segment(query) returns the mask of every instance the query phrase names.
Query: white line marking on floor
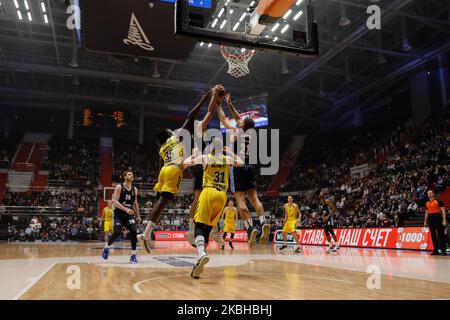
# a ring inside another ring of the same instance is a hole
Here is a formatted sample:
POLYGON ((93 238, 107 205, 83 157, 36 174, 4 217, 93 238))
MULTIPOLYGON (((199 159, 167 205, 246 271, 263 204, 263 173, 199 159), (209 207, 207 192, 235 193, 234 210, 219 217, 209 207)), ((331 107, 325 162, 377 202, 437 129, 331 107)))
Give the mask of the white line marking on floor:
MULTIPOLYGON (((326 280, 344 283, 351 284, 353 284, 353 282, 349 281, 331 278, 321 277, 306 275, 295 274, 273 273, 268 273, 254 272, 252 273, 239 273, 238 276, 241 275, 266 275, 285 276, 289 275, 294 276, 310 278, 326 280)), ((146 282, 151 281, 167 279, 172 278, 184 277, 188 277, 187 273, 181 275, 165 276, 153 278, 149 278, 136 283, 133 285, 133 289, 139 294, 141 294, 144 292, 140 289, 140 285, 146 282)), ((223 276, 223 274, 219 273, 217 274, 210 274, 207 276, 223 276)), ((214 278, 217 279, 217 277, 214 278)))
POLYGON ((24 288, 17 294, 11 299, 14 300, 18 300, 23 295, 32 287, 43 277, 57 264, 55 263, 54 263, 48 267, 42 274, 35 278, 34 278, 32 282, 24 288))

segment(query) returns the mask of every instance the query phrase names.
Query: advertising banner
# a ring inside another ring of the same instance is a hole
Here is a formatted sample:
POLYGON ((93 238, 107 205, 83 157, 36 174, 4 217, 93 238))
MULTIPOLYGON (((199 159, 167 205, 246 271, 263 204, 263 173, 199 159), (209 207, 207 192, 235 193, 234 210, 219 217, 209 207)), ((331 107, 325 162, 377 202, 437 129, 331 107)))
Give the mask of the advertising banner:
MULTIPOLYGON (((185 239, 185 235, 186 231, 155 231, 155 241, 186 241, 185 239)), ((247 240, 247 232, 245 231, 236 231, 234 237, 233 241, 238 242, 246 242, 247 240)), ((228 233, 226 240, 227 242, 229 239, 229 235, 228 233)), ((221 234, 223 234, 222 231, 221 234)))
MULTIPOLYGON (((340 246, 345 247, 373 248, 394 249, 432 250, 434 250, 428 228, 420 227, 406 227, 404 228, 366 228, 344 229, 335 229, 335 233, 339 240, 340 246)), ((300 229, 296 231, 300 238, 301 244, 308 245, 327 245, 325 235, 323 229, 300 229)), ((283 243, 282 230, 277 230, 273 241, 278 244, 283 243)), ((287 236, 288 243, 294 244, 294 240, 292 235, 287 236)))

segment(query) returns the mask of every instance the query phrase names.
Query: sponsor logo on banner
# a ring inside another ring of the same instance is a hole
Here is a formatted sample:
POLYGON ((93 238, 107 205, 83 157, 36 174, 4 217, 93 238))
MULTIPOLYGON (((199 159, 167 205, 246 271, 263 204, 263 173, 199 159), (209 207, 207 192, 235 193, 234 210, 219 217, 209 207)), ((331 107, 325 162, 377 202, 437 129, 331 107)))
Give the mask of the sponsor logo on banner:
MULTIPOLYGON (((155 231, 155 240, 158 241, 186 241, 185 238, 186 231, 155 231)), ((245 231, 236 231, 234 237, 233 241, 238 242, 246 242, 247 240, 247 232, 245 231)), ((229 235, 228 233, 227 239, 229 239, 229 235)))
MULTIPOLYGON (((404 228, 366 228, 344 229, 335 229, 335 233, 339 240, 340 246, 345 247, 378 248, 399 249, 430 250, 434 250, 428 228, 414 227, 406 227, 404 228)), ((327 245, 325 235, 323 229, 302 229, 297 232, 300 236, 300 243, 307 245, 327 245)), ((283 243, 282 230, 277 230, 274 239, 274 243, 283 243)), ((287 235, 287 242, 292 244, 295 243, 292 235, 287 235)))
MULTIPOLYGON (((282 235, 282 231, 280 230, 275 233, 274 242, 277 243, 284 243, 283 237, 282 235)), ((286 236, 287 244, 295 244, 295 240, 292 234, 287 234, 286 236)), ((301 231, 302 230, 297 230, 297 234, 299 234, 301 238, 301 231)))
POLYGON ((136 45, 147 51, 154 51, 154 47, 150 45, 150 42, 134 13, 133 11, 132 13, 129 28, 128 34, 127 38, 123 39, 123 42, 127 45, 136 45))
POLYGON ((169 240, 171 239, 171 234, 164 232, 155 232, 155 239, 158 240, 162 239, 169 240))
POLYGON ((429 232, 428 228, 422 227, 418 227, 414 228, 398 228, 397 235, 396 248, 403 249, 416 249, 418 246, 422 250, 427 250, 430 239, 429 238, 429 232))

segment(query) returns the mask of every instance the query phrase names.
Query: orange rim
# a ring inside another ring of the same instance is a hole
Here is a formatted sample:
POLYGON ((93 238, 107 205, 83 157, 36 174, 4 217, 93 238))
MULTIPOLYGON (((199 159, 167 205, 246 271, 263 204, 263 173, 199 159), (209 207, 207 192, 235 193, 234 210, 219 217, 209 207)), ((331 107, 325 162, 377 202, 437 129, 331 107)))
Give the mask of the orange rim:
POLYGON ((222 45, 220 45, 221 49, 221 52, 225 57, 229 58, 246 59, 251 57, 255 55, 256 54, 256 50, 251 50, 247 53, 244 53, 240 55, 231 54, 226 52, 225 50, 226 46, 222 45))

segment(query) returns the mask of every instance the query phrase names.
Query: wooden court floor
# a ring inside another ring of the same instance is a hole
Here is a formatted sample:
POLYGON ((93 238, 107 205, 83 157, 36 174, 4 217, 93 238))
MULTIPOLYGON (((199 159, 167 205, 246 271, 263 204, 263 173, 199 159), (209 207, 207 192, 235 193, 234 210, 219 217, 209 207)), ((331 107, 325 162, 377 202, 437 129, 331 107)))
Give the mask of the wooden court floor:
POLYGON ((445 257, 431 257, 424 253, 386 250, 367 250, 344 248, 335 255, 327 255, 323 247, 305 247, 303 255, 294 254, 290 248, 287 252, 279 252, 275 246, 256 246, 249 249, 246 244, 237 243, 233 252, 229 249, 222 253, 214 244, 209 251, 211 259, 200 279, 194 280, 189 275, 195 259, 195 251, 184 243, 157 243, 152 255, 147 255, 143 250, 139 250, 139 265, 128 264, 129 250, 124 243, 112 251, 110 261, 105 262, 100 258, 102 243, 80 244, 0 244, 0 266, 3 271, 0 279, 4 285, 0 291, 0 298, 21 299, 170 299, 248 299, 253 300, 288 299, 450 299, 450 259, 445 257))

